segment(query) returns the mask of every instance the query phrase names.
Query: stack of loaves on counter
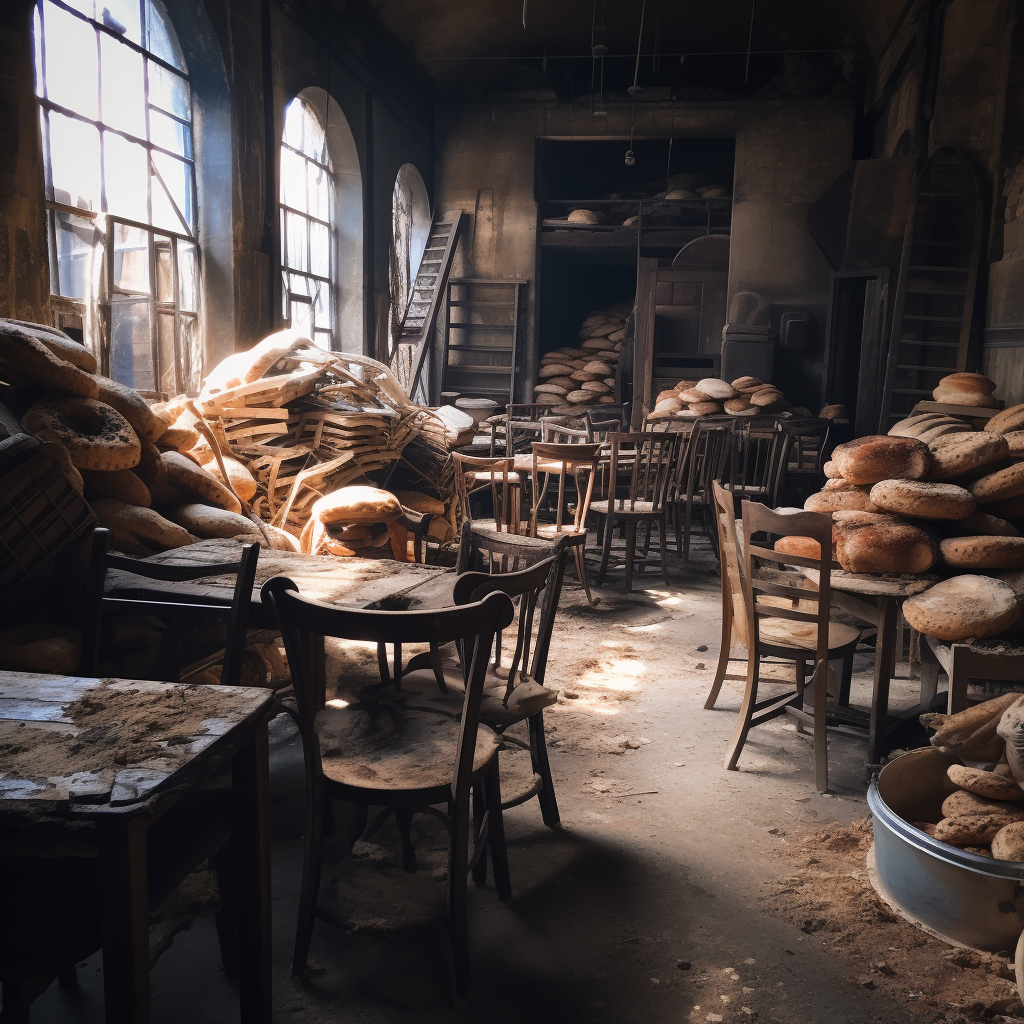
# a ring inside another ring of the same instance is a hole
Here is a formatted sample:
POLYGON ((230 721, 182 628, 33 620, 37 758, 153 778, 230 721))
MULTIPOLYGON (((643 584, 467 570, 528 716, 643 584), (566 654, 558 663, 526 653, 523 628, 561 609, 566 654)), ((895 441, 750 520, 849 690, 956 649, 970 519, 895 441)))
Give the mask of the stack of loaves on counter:
MULTIPOLYGON (((833 558, 844 570, 856 573, 920 574, 939 564, 955 576, 904 602, 904 613, 913 628, 946 641, 988 636, 1020 628, 1024 582, 1024 541, 1015 522, 1024 521, 1024 409, 1024 404, 1002 411, 987 421, 985 430, 973 430, 969 419, 950 416, 937 421, 913 416, 897 424, 890 434, 863 437, 837 447, 825 467, 826 488, 805 500, 805 510, 833 513, 833 558)), ((817 554, 804 538, 785 538, 778 542, 781 550, 817 554)))
POLYGON ((580 416, 588 405, 614 404, 614 391, 622 344, 626 332, 625 323, 630 311, 629 306, 614 306, 606 310, 593 311, 584 320, 579 333, 580 347, 568 346, 546 353, 541 357, 538 383, 534 388, 534 400, 539 403, 552 403, 552 415, 580 416))
POLYGON ((961 764, 951 765, 946 774, 955 788, 941 803, 941 817, 925 813, 923 819, 908 822, 936 840, 981 856, 1024 863, 1024 765, 1021 761, 1021 744, 1024 739, 1024 697, 1017 693, 1008 693, 953 715, 927 713, 920 716, 921 724, 935 731, 930 743, 946 754, 994 768, 990 770, 961 764))
POLYGON ((780 389, 751 376, 745 376, 729 382, 715 378, 707 378, 696 381, 682 380, 673 389, 663 391, 657 396, 654 408, 647 418, 653 420, 676 418, 697 419, 706 416, 726 414, 737 417, 746 417, 772 413, 788 407, 780 389))
POLYGON ((211 456, 205 467, 186 453, 202 441, 199 431, 173 425, 179 413, 161 415, 161 406, 151 407, 137 391, 98 374, 95 356, 58 330, 42 325, 3 319, 0 323, 0 380, 9 386, 8 399, 22 408, 21 429, 44 442, 45 449, 88 500, 101 525, 111 530, 111 546, 127 554, 142 556, 191 543, 201 538, 247 535, 266 541, 258 526, 241 513, 242 505, 255 491, 255 482, 242 465, 226 459, 224 472, 211 456))

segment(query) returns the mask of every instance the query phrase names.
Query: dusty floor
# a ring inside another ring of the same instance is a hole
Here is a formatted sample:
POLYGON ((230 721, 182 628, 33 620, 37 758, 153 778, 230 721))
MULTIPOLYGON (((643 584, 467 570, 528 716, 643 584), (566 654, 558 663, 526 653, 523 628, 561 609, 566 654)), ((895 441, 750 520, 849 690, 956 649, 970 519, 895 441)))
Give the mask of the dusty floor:
MULTIPOLYGON (((323 893, 356 925, 350 932, 316 924, 310 971, 298 981, 288 977, 301 844, 300 768, 288 719, 279 719, 273 730, 275 1020, 301 1022, 548 1022, 802 1022, 1009 1021, 1023 1011, 1013 996, 1005 961, 956 952, 893 918, 869 891, 864 871, 865 825, 846 826, 866 818, 864 740, 830 734, 831 795, 814 793, 810 743, 783 717, 753 731, 736 773, 721 766, 740 694, 739 684, 727 684, 716 711, 702 710, 719 651, 719 580, 707 547, 699 547, 690 569, 672 562, 673 586, 639 576, 644 591, 629 598, 606 586, 595 609, 587 607, 578 588, 567 584, 552 646, 547 682, 564 693, 547 718, 562 827, 545 828, 535 801, 506 813, 514 896, 502 906, 491 887, 470 890, 474 985, 468 1007, 457 1011, 450 1003, 443 915, 444 880, 442 837, 429 819, 418 827, 422 869, 408 876, 392 860, 396 847, 387 829, 326 866, 323 893)), ((153 972, 153 1020, 161 1023, 237 1020, 236 994, 221 968, 212 918, 204 917, 176 938, 153 972)), ((102 1020, 99 958, 82 967, 78 991, 51 989, 35 1005, 36 1022, 102 1020)), ((857 657, 853 703, 867 703, 871 659, 857 657)), ((529 762, 526 754, 502 755, 506 793, 529 762)), ((893 706, 914 704, 914 683, 896 680, 893 706)))

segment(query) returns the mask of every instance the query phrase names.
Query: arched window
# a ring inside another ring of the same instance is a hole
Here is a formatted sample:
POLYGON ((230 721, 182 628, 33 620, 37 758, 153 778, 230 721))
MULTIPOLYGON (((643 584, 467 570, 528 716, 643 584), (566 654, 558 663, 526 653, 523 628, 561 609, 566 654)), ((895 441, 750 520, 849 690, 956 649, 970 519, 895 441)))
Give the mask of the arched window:
POLYGON ((334 194, 333 172, 324 128, 312 105, 302 97, 295 97, 285 109, 283 138, 280 159, 280 216, 282 292, 282 319, 293 328, 305 331, 311 339, 326 349, 333 348, 335 309, 333 290, 335 277, 334 194))
POLYGON ((81 316, 82 339, 99 354, 103 371, 151 396, 177 394, 193 386, 201 363, 199 250, 196 229, 196 179, 193 147, 191 83, 178 40, 161 0, 39 0, 34 13, 36 86, 40 109, 49 226, 51 285, 57 310, 81 316))

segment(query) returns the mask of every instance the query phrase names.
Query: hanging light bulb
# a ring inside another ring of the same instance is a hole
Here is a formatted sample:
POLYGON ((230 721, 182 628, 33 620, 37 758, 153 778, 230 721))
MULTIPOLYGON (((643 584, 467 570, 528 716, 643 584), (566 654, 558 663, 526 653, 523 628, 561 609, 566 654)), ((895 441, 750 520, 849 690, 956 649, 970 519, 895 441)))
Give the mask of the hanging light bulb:
POLYGON ((626 167, 631 167, 635 165, 636 159, 634 151, 630 148, 625 154, 624 160, 626 167))

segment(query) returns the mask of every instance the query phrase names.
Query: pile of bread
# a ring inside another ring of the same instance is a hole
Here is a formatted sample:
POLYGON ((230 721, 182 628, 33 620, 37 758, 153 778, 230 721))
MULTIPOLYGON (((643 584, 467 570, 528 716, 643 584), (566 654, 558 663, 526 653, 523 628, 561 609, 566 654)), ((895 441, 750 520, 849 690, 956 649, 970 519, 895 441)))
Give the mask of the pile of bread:
POLYGON ((100 523, 111 531, 111 547, 137 557, 195 542, 202 538, 247 535, 266 540, 258 525, 242 513, 242 505, 255 491, 255 482, 243 465, 225 458, 223 470, 198 430, 186 424, 185 407, 151 406, 136 391, 97 373, 97 362, 91 352, 53 327, 5 319, 0 322, 0 379, 11 387, 22 408, 21 429, 43 441, 48 454, 59 462, 68 478, 86 496, 100 523))
POLYGON ((706 378, 698 381, 682 380, 673 389, 660 392, 648 419, 653 420, 678 418, 697 419, 705 416, 726 414, 737 417, 746 417, 777 412, 788 407, 782 390, 771 384, 767 384, 752 376, 745 376, 729 382, 715 378, 706 378))
MULTIPOLYGON (((1009 693, 950 716, 930 713, 919 716, 922 724, 935 731, 930 743, 941 751, 964 760, 984 764, 985 768, 956 764, 949 766, 946 777, 957 788, 942 801, 939 820, 915 820, 910 823, 934 839, 981 856, 1024 863, 1024 768, 1020 756, 1021 742, 1024 737, 1024 699, 1018 693, 1009 693)), ((936 816, 925 813, 924 819, 936 816)))
POLYGON ((551 402, 553 415, 580 416, 587 405, 614 404, 614 390, 629 307, 616 306, 604 311, 593 311, 584 320, 579 333, 580 347, 568 346, 542 354, 540 362, 539 381, 534 388, 534 400, 539 403, 551 402))

